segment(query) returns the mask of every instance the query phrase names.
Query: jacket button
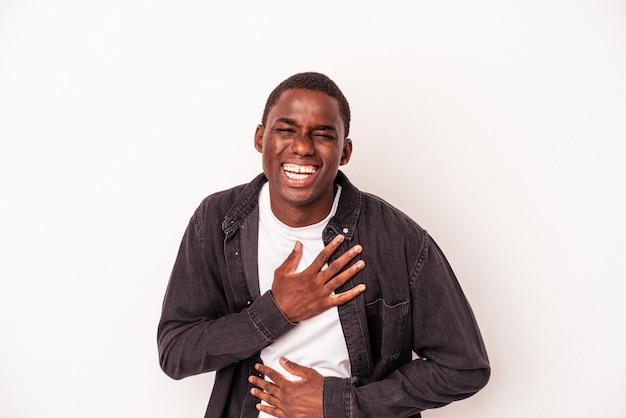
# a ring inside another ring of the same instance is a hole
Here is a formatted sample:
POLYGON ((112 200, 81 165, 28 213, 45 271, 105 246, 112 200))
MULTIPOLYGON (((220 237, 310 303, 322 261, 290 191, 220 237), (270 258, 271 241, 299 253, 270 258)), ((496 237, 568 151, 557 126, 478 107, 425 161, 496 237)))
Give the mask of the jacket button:
POLYGON ((343 228, 342 232, 345 234, 347 234, 349 231, 349 229, 347 228, 343 228))

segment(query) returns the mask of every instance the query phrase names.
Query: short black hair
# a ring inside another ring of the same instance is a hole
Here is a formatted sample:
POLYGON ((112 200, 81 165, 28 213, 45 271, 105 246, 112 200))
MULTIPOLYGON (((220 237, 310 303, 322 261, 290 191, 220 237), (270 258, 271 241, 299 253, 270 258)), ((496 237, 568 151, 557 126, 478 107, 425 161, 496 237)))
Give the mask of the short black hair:
POLYGON ((317 72, 304 72, 293 75, 282 82, 270 93, 266 103, 262 118, 262 125, 266 124, 268 115, 273 106, 276 104, 280 97, 285 91, 293 89, 303 89, 323 92, 336 99, 338 103, 340 112, 344 125, 344 133, 346 138, 348 137, 350 121, 350 108, 347 100, 335 82, 325 75, 317 72))

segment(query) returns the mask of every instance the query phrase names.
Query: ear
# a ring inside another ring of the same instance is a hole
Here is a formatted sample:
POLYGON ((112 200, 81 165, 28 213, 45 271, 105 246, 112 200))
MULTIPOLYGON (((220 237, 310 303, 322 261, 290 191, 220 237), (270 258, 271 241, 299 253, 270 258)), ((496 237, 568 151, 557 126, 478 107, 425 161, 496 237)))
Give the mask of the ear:
POLYGON ((258 152, 262 153, 263 151, 263 144, 264 126, 261 124, 259 124, 256 129, 254 137, 254 142, 255 148, 258 152))
POLYGON ((342 156, 340 161, 340 165, 345 165, 349 162, 352 152, 352 142, 350 138, 345 138, 344 142, 344 146, 342 152, 342 156))

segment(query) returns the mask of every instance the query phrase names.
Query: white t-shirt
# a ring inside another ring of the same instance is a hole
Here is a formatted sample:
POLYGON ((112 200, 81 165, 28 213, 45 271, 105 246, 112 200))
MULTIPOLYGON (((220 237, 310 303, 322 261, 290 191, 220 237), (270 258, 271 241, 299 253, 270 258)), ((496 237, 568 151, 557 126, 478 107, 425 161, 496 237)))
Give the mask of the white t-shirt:
MULTIPOLYGON (((322 375, 347 378, 351 376, 349 356, 336 306, 308 320, 301 321, 292 329, 260 352, 263 363, 293 380, 297 378, 290 374, 278 363, 281 355, 300 365, 313 368, 322 375)), ((297 240, 303 244, 303 254, 296 271, 301 271, 308 267, 323 248, 322 234, 325 227, 336 211, 341 191, 339 185, 330 214, 319 223, 301 228, 289 227, 276 218, 271 209, 269 185, 266 183, 262 188, 259 199, 260 216, 259 221, 258 263, 261 294, 271 289, 275 270, 280 266, 292 251, 297 240)))

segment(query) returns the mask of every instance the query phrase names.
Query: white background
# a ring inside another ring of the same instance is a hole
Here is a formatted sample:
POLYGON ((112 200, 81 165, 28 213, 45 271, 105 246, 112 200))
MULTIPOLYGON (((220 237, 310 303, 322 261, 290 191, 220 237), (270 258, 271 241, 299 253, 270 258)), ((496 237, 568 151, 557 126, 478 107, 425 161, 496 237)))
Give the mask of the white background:
POLYGON ((475 397, 423 415, 431 418, 626 417, 626 285, 626 167, 626 3, 617 0, 443 1, 330 2, 262 1, 228 2, 144 0, 72 1, 0 0, 0 416, 8 417, 202 417, 213 381, 212 373, 175 382, 159 371, 155 335, 162 298, 184 228, 193 210, 205 195, 249 180, 261 170, 260 157, 253 147, 253 133, 270 89, 295 72, 312 70, 326 73, 340 85, 352 106, 353 159, 344 170, 358 187, 382 196, 416 219, 441 244, 475 310, 492 361, 493 373, 489 385, 475 397))

